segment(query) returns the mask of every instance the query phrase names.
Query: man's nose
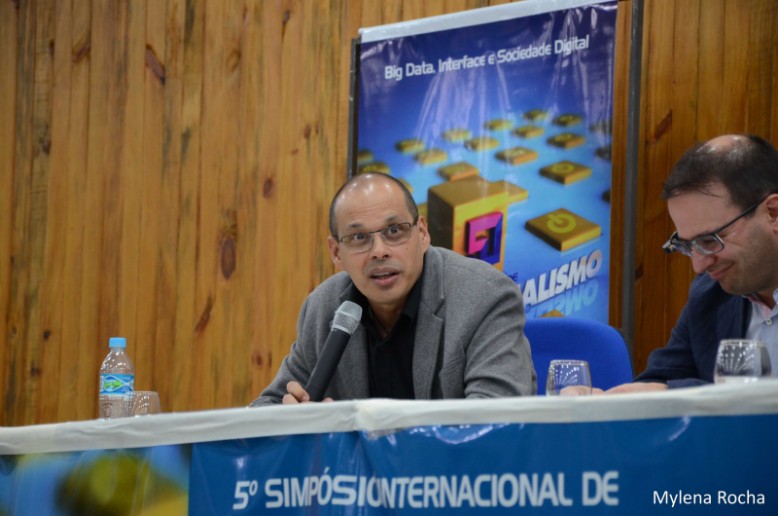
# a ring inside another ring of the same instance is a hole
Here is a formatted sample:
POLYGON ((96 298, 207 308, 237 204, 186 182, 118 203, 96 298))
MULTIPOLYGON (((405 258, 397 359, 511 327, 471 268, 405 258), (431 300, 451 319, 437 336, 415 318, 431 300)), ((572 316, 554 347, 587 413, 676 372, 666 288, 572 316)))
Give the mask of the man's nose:
POLYGON ((370 252, 373 258, 378 259, 382 259, 388 257, 390 254, 390 247, 386 243, 382 237, 381 233, 377 233, 373 235, 372 247, 370 252))
POLYGON ((706 270, 715 262, 716 258, 716 254, 708 254, 710 255, 703 254, 695 250, 693 250, 691 258, 694 271, 698 274, 702 273, 706 270))

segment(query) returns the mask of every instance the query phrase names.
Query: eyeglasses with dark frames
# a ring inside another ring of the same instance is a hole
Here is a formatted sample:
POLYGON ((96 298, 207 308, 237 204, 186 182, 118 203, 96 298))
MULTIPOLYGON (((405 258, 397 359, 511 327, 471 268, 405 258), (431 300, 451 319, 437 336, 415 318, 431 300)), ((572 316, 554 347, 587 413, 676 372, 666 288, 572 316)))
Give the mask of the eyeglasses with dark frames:
POLYGON ((663 244, 662 248, 667 254, 677 251, 688 257, 692 257, 695 250, 698 254, 705 255, 709 255, 717 253, 723 250, 725 245, 719 234, 731 226, 739 220, 754 211, 768 197, 765 197, 742 212, 729 222, 718 228, 710 232, 699 236, 689 241, 678 238, 677 232, 674 232, 668 240, 663 244))
POLYGON ((409 240, 413 226, 417 225, 418 219, 413 222, 394 223, 378 230, 367 232, 359 232, 350 234, 336 239, 348 251, 352 253, 362 253, 367 251, 372 248, 375 233, 380 234, 383 241, 390 246, 395 246, 403 244, 409 240))

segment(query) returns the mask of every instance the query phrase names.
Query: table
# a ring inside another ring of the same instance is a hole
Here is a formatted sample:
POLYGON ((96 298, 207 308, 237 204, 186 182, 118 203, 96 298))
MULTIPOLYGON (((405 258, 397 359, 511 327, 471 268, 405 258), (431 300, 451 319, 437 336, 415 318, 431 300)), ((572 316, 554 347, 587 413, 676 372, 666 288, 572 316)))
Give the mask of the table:
POLYGON ((572 398, 525 398, 425 401, 365 400, 287 407, 244 408, 169 414, 114 420, 0 428, 0 514, 79 514, 99 510, 112 514, 386 514, 427 512, 469 514, 476 512, 550 514, 655 514, 665 512, 685 514, 778 514, 778 481, 774 471, 778 460, 778 381, 769 380, 746 385, 718 385, 667 392, 572 398))

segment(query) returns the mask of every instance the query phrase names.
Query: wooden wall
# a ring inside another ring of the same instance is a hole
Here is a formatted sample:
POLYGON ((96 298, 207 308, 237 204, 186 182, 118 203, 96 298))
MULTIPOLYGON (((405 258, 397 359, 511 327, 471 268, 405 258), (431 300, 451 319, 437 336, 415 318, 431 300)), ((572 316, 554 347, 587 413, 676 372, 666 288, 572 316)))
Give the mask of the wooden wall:
MULTIPOLYGON (((506 2, 466 0, 210 0, 108 1, 0 0, 0 423, 4 426, 94 418, 96 414, 97 372, 111 335, 125 335, 136 367, 136 388, 159 390, 165 410, 181 411, 246 405, 272 377, 294 336, 297 311, 306 294, 333 271, 325 246, 327 203, 346 174, 350 43, 359 28, 506 2)), ((778 141, 776 3, 771 0, 648 0, 646 4, 642 97, 636 321, 636 368, 641 369, 648 350, 663 344, 683 302, 691 275, 688 261, 666 258, 657 248, 672 229, 657 191, 670 165, 690 142, 723 132, 750 130, 778 141)), ((620 17, 614 138, 623 142, 626 132, 628 17, 620 17)), ((615 174, 623 173, 624 147, 614 149, 615 174)), ((631 1, 623 1, 623 13, 630 13, 631 1)), ((615 213, 614 234, 623 216, 615 213)))

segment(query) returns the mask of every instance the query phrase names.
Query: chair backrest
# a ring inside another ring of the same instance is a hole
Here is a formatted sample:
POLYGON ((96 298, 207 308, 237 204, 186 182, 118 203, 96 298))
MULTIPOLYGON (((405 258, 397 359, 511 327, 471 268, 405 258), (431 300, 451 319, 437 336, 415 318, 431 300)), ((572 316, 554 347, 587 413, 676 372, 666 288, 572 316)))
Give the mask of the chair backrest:
POLYGON ((633 381, 632 365, 626 345, 620 333, 612 327, 602 322, 573 317, 526 319, 525 333, 529 341, 538 383, 538 394, 545 394, 546 380, 550 361, 556 359, 580 359, 589 362, 593 386, 605 389, 633 381))

